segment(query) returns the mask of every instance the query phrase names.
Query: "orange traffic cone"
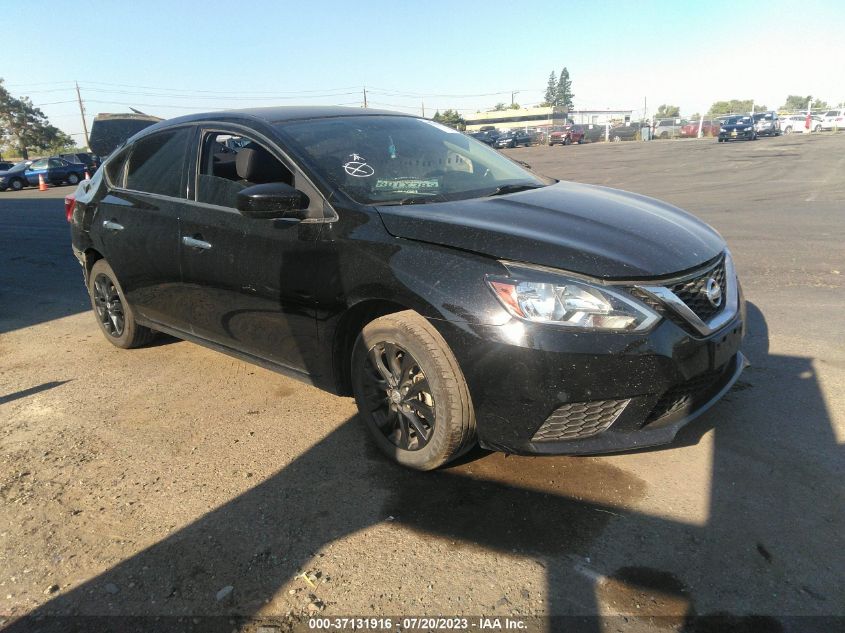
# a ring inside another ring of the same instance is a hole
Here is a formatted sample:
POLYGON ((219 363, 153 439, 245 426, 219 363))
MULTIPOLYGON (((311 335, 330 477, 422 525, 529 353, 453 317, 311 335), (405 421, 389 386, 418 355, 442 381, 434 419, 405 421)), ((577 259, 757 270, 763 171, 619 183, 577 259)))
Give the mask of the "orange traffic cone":
POLYGON ((84 179, 86 180, 90 180, 91 178, 87 170, 85 170, 84 173, 84 179))
POLYGON ((46 182, 45 182, 43 174, 39 174, 39 191, 47 191, 48 189, 46 182))

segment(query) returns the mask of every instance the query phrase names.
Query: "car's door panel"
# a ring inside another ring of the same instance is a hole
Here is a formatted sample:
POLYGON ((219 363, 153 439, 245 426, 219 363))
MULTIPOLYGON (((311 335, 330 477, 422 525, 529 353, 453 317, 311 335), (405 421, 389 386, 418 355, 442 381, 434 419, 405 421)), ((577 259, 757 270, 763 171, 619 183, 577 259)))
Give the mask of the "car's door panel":
POLYGON ((312 375, 319 373, 314 357, 317 352, 314 294, 311 288, 315 265, 314 254, 322 223, 281 219, 257 219, 245 217, 234 208, 194 201, 181 217, 180 257, 185 295, 190 297, 193 309, 191 318, 194 334, 212 341, 312 375))
POLYGON ((95 244, 113 269, 127 300, 140 319, 169 325, 174 328, 189 332, 191 311, 190 306, 180 292, 181 276, 179 265, 179 218, 188 205, 185 192, 185 164, 193 128, 177 128, 145 138, 129 148, 121 162, 121 167, 109 176, 118 182, 99 203, 92 224, 92 234, 95 244))
POLYGON ((99 237, 98 247, 114 271, 122 287, 127 300, 140 318, 164 323, 189 331, 190 308, 178 291, 180 285, 179 254, 179 216, 187 201, 136 192, 114 191, 99 202, 97 213, 93 219, 92 235, 99 237))

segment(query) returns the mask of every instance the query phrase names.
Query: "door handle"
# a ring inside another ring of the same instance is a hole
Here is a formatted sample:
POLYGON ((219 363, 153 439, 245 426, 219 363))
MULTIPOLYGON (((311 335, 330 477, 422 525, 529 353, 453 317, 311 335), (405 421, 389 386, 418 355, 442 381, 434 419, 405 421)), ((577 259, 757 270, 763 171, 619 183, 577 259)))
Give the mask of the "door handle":
POLYGON ((205 250, 212 249, 212 244, 208 242, 198 239, 187 236, 183 236, 182 239, 183 244, 190 247, 205 250))
POLYGON ((107 230, 116 231, 120 231, 124 229, 124 226, 112 220, 107 220, 103 222, 103 228, 107 230))

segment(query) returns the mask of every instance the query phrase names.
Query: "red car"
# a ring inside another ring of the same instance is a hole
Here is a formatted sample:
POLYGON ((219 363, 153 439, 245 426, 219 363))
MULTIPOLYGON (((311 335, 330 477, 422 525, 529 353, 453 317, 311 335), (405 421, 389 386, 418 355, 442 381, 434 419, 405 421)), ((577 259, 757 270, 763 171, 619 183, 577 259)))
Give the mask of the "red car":
MULTIPOLYGON (((702 136, 711 137, 719 136, 720 124, 718 120, 704 120, 702 127, 702 136)), ((700 120, 683 125, 680 130, 680 136, 686 138, 694 138, 698 136, 698 131, 700 120)))
POLYGON ((548 145, 551 146, 556 144, 567 145, 574 143, 581 143, 584 136, 584 127, 580 125, 567 125, 560 129, 555 129, 549 134, 548 145))

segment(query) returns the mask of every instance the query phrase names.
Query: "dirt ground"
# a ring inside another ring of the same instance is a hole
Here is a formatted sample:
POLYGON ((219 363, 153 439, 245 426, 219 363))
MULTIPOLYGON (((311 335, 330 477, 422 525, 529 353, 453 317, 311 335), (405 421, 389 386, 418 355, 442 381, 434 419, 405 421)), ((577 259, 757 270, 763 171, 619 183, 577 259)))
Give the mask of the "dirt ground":
MULTIPOLYGON (((0 194, 0 625, 13 631, 85 621, 89 630, 133 616, 270 616, 266 630, 279 630, 314 615, 525 616, 537 631, 584 625, 589 631, 696 630, 691 615, 718 615, 747 631, 833 630, 845 615, 845 450, 845 248, 845 134, 768 139, 727 145, 698 140, 516 149, 507 152, 549 176, 624 188, 677 203, 716 227, 732 247, 749 305, 749 335, 744 348, 753 365, 723 402, 684 430, 669 447, 602 457, 518 457, 474 451, 453 466, 423 475, 388 464, 367 440, 352 402, 192 344, 163 337, 147 348, 123 352, 108 344, 97 329, 70 245, 61 199, 71 188, 0 194), (585 615, 625 616, 582 622, 568 617, 585 615), (72 621, 53 616, 117 616, 72 621)), ((209 631, 214 621, 236 630, 230 618, 165 620, 209 631)))

